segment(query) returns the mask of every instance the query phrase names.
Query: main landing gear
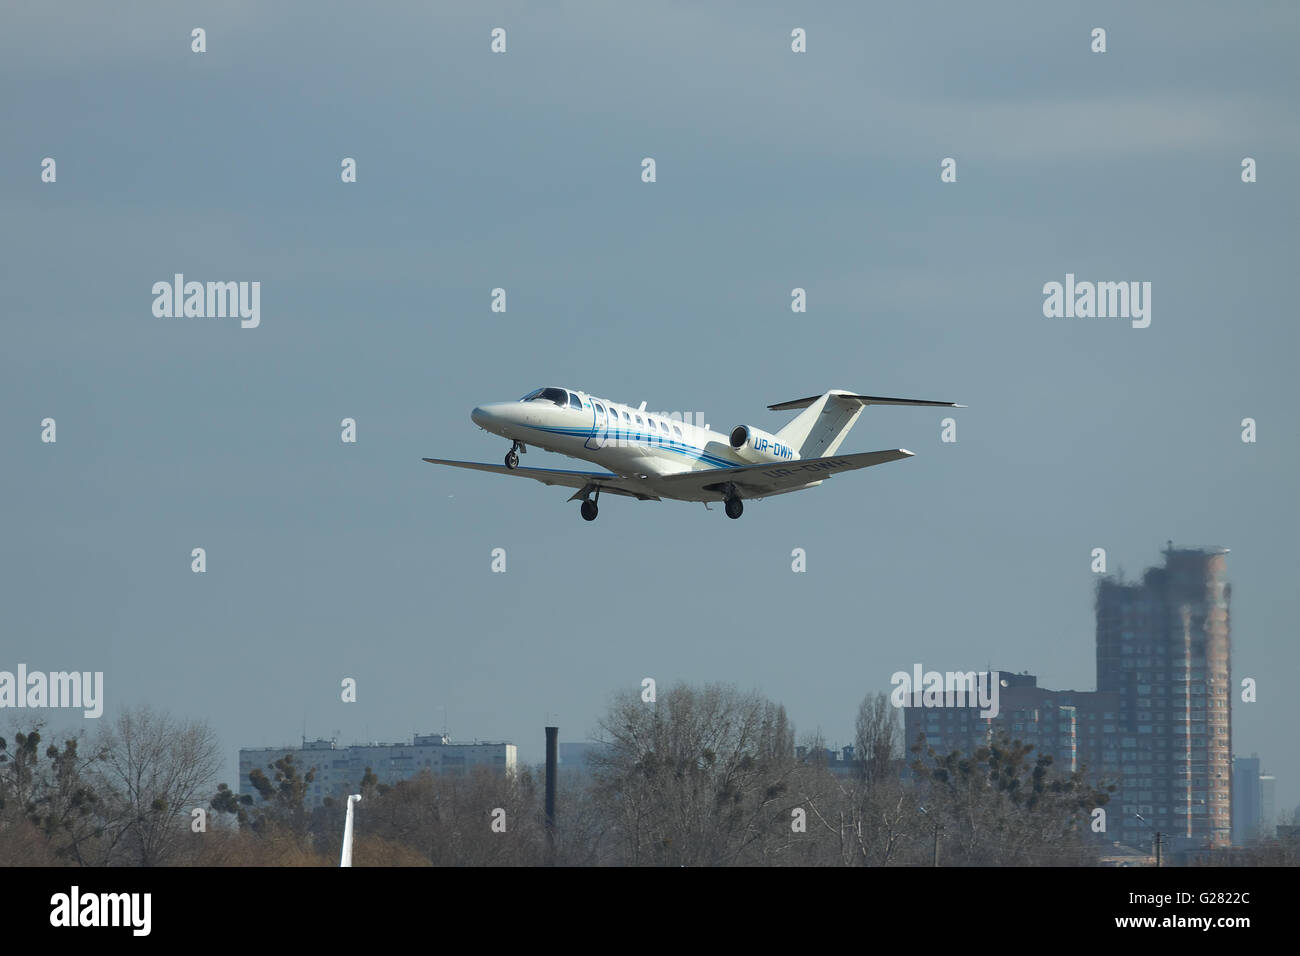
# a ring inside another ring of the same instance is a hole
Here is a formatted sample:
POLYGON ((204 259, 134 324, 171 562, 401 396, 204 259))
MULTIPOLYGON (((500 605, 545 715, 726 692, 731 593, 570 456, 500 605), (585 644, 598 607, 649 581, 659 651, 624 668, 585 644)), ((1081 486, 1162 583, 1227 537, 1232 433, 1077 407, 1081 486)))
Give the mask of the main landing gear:
POLYGON ((715 486, 718 491, 724 496, 726 514, 731 519, 738 519, 743 512, 743 503, 733 483, 729 482, 719 487, 715 486))
POLYGON ((587 498, 582 501, 580 508, 580 512, 583 519, 587 521, 591 521, 595 520, 598 514, 598 507, 597 503, 599 495, 599 486, 595 491, 595 500, 587 498))
POLYGON ((519 441, 514 441, 511 449, 506 455, 504 461, 506 467, 512 470, 517 468, 519 461, 518 450, 527 450, 519 441))

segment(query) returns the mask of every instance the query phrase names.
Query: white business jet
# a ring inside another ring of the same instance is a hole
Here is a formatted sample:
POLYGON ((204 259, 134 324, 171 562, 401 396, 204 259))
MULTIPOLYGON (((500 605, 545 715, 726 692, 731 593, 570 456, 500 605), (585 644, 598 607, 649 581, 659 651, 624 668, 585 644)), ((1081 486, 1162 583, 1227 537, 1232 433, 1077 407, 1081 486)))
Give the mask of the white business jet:
POLYGON ((569 500, 581 500, 580 515, 589 522, 597 517, 600 492, 648 500, 723 501, 728 518, 740 518, 744 499, 761 498, 815 487, 834 474, 912 457, 905 448, 836 456, 838 448, 866 405, 965 407, 954 403, 864 396, 837 389, 815 396, 767 406, 774 411, 804 409, 798 416, 774 434, 743 424, 724 435, 682 420, 680 416, 645 412, 646 402, 635 408, 567 388, 549 387, 534 390, 516 402, 486 404, 472 409, 471 420, 486 430, 513 441, 503 465, 424 458, 425 462, 530 478, 543 483, 578 489, 569 500), (519 454, 531 446, 589 461, 608 471, 578 471, 519 467, 519 454))

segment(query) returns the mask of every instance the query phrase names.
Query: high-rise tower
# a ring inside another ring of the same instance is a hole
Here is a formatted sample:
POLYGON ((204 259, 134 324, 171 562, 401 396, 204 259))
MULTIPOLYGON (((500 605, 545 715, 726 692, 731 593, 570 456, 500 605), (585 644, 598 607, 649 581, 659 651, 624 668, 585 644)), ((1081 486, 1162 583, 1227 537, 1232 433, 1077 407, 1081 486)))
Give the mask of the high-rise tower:
POLYGON ((1171 542, 1164 552, 1165 567, 1147 569, 1140 585, 1107 578, 1099 582, 1096 600, 1097 654, 1097 688, 1119 694, 1121 786, 1129 812, 1121 823, 1122 840, 1149 842, 1154 830, 1167 835, 1167 847, 1227 847, 1231 838, 1231 782, 1229 585, 1226 580, 1226 548, 1174 548, 1171 542), (1146 825, 1133 816, 1140 812, 1146 825))

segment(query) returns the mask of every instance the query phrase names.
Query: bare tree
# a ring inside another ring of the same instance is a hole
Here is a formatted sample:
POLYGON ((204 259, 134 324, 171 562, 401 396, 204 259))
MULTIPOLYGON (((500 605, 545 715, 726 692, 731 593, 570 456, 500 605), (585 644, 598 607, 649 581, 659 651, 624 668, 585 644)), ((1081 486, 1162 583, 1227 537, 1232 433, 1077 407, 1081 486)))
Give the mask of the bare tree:
POLYGON ((868 786, 898 776, 897 758, 901 757, 901 733, 896 708, 891 704, 889 695, 882 693, 866 696, 861 702, 856 719, 856 752, 864 780, 868 786))
POLYGON ((635 691, 616 699, 599 725, 608 749, 592 759, 595 806, 605 817, 621 863, 661 865, 719 865, 773 861, 789 843, 791 798, 789 782, 794 769, 793 734, 783 708, 755 693, 742 694, 730 686, 713 684, 697 688, 682 684, 660 695, 656 703, 644 703, 635 691))
POLYGON ((97 766, 100 793, 117 855, 137 866, 155 866, 176 862, 176 854, 188 838, 192 808, 205 806, 221 760, 218 739, 205 722, 181 720, 146 707, 124 710, 101 736, 102 754, 97 766))
POLYGON ((869 786, 862 779, 836 778, 822 766, 810 764, 799 773, 800 794, 809 812, 809 831, 818 845, 817 855, 806 862, 815 865, 874 866, 907 865, 920 862, 921 852, 914 793, 897 777, 879 779, 869 786))
MULTIPOLYGON (((526 769, 503 774, 490 768, 478 767, 463 775, 434 775, 426 771, 392 786, 379 786, 356 807, 357 846, 366 850, 353 862, 357 865, 404 865, 409 857, 395 854, 395 847, 403 847, 424 862, 439 866, 515 866, 540 865, 546 860, 542 804, 531 772, 526 769)), ((336 860, 339 840, 336 836, 330 847, 336 860)), ((341 834, 341 818, 334 833, 341 834)))

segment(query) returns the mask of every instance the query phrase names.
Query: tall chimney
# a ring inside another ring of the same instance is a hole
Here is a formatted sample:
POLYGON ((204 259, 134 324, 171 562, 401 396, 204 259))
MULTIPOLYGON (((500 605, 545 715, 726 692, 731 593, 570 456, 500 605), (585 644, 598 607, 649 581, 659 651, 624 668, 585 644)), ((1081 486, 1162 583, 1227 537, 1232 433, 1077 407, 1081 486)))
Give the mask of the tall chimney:
POLYGON ((558 727, 548 725, 545 729, 546 741, 545 817, 545 826, 547 839, 548 855, 553 858, 555 842, 555 814, 558 744, 558 727))

